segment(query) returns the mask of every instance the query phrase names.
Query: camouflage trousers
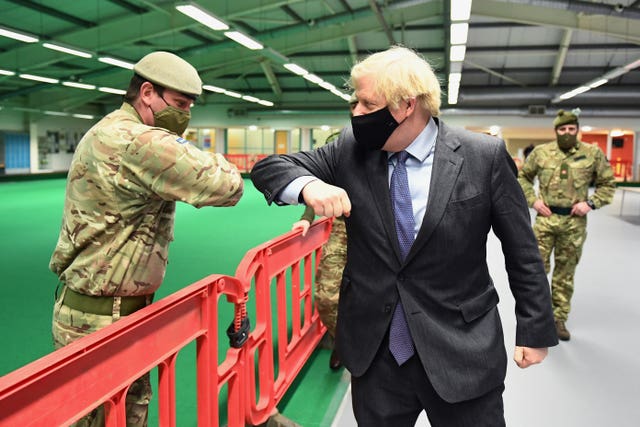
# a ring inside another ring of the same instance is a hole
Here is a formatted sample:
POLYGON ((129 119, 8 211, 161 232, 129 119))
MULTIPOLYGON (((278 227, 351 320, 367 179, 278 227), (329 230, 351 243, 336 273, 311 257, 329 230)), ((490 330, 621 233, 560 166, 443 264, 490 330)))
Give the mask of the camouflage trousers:
POLYGON ((565 216, 553 214, 549 217, 537 216, 533 229, 536 236, 541 256, 543 260, 547 274, 550 272, 550 260, 552 251, 554 255, 554 265, 551 288, 553 312, 556 320, 567 321, 571 306, 571 300, 574 290, 574 274, 582 253, 582 249, 586 238, 586 216, 565 216))
MULTIPOLYGON (((113 316, 97 315, 72 309, 62 303, 66 289, 63 290, 54 305, 52 325, 53 340, 55 349, 60 348, 80 338, 111 324, 120 318, 119 313, 114 311, 113 316)), ((149 373, 147 373, 132 384, 129 389, 126 396, 126 427, 147 427, 148 406, 152 396, 149 373)), ((104 409, 102 405, 93 410, 78 421, 72 425, 78 427, 100 427, 105 426, 104 409)))
POLYGON ((322 248, 322 255, 316 276, 315 299, 319 314, 331 337, 335 337, 335 332, 337 321, 337 311, 340 285, 344 268, 346 263, 346 243, 347 239, 344 218, 340 217, 334 219, 331 233, 328 240, 322 248))

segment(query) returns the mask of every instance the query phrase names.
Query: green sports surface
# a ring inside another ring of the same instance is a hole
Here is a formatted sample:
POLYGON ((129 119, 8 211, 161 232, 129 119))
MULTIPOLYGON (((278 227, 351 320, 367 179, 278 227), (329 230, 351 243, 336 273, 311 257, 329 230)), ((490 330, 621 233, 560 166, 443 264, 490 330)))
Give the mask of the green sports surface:
MULTIPOLYGON (((65 179, 57 178, 0 183, 0 251, 0 278, 3 295, 0 301, 0 323, 2 342, 0 354, 0 375, 4 375, 45 355, 52 351, 50 324, 57 278, 48 268, 49 259, 57 241, 64 201, 65 179)), ((245 193, 238 206, 227 208, 197 208, 178 202, 175 225, 175 239, 170 248, 169 262, 164 283, 156 295, 156 301, 213 273, 234 275, 237 266, 248 250, 290 230, 291 224, 300 217, 303 207, 268 207, 263 197, 253 186, 249 180, 245 180, 245 193)), ((342 371, 334 372, 328 369, 329 350, 317 348, 278 407, 281 412, 304 427, 329 426, 347 387, 348 380, 342 371)), ((196 426, 195 385, 195 345, 190 345, 178 355, 177 396, 177 426, 196 426)), ((156 406, 151 406, 149 426, 157 425, 156 406)), ((224 318, 232 319, 232 313, 224 318)))

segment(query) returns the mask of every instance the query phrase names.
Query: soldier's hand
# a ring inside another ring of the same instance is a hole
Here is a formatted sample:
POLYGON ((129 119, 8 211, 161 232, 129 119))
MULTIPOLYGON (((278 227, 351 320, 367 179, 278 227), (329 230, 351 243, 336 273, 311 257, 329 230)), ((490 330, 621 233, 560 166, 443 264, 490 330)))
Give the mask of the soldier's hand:
POLYGON ((295 222, 292 226, 292 231, 301 230, 302 232, 302 236, 305 236, 308 231, 310 227, 310 222, 305 219, 295 222))
POLYGON ((552 213, 548 206, 541 200, 539 199, 534 202, 533 207, 541 216, 545 217, 549 217, 552 213))
POLYGON ((592 210, 586 202, 579 202, 572 206, 571 215, 579 216, 583 216, 587 214, 588 212, 592 210))
POLYGON ((544 360, 548 353, 548 348, 535 348, 515 346, 514 360, 519 367, 523 369, 535 364, 539 364, 544 360))
POLYGON ((350 199, 344 189, 326 183, 320 180, 314 180, 307 184, 302 191, 302 195, 306 205, 312 207, 316 215, 328 217, 338 217, 342 215, 346 217, 350 216, 351 204, 350 199))

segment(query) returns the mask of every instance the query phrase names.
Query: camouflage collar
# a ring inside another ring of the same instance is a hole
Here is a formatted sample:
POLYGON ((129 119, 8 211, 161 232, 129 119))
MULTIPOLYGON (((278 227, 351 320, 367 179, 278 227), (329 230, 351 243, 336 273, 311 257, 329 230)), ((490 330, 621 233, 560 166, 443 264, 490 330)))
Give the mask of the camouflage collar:
POLYGON ((133 115, 138 122, 143 123, 143 122, 140 116, 134 107, 130 104, 126 102, 124 102, 119 109, 133 115))

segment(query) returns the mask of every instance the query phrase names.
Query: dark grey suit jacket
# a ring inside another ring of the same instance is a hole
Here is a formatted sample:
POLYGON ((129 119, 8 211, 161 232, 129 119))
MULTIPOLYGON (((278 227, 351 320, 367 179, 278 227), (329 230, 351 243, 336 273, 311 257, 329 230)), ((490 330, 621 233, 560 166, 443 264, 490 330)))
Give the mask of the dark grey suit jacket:
POLYGON ((423 223, 412 248, 405 261, 401 260, 389 195, 387 154, 382 151, 365 151, 356 146, 350 126, 345 129, 337 142, 313 151, 270 157, 256 164, 251 174, 255 186, 264 193, 269 203, 278 201, 277 194, 296 177, 313 175, 328 183, 345 189, 352 203, 351 215, 346 220, 348 239, 347 261, 340 290, 337 333, 337 348, 342 361, 353 376, 360 376, 366 371, 385 337, 397 299, 401 298, 418 355, 436 391, 448 402, 459 402, 480 396, 504 382, 507 360, 501 323, 497 309, 498 295, 488 271, 486 256, 487 235, 492 227, 501 242, 511 290, 515 299, 517 324, 516 345, 531 347, 549 347, 557 344, 548 283, 531 226, 529 212, 523 193, 516 179, 516 168, 502 141, 494 137, 450 127, 436 119, 439 130, 435 151, 429 198, 423 223))

